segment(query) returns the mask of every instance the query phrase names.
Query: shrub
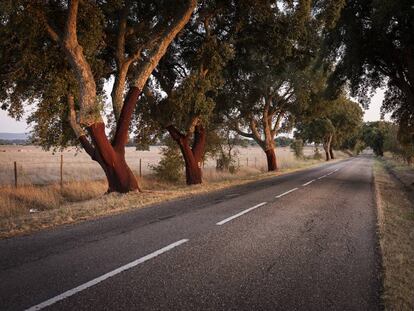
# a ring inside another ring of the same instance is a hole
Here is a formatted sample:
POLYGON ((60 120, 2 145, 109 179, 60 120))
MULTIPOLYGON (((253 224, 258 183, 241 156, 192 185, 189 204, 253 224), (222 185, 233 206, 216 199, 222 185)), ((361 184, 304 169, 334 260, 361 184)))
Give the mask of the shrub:
POLYGON ((156 177, 162 180, 172 182, 176 182, 180 180, 183 176, 184 161, 181 154, 179 149, 174 142, 167 142, 166 146, 161 148, 161 158, 158 164, 150 166, 154 172, 156 177))
POLYGON ((313 157, 315 160, 319 160, 322 159, 322 155, 319 151, 318 147, 316 145, 315 148, 313 157))
POLYGON ((290 145, 291 150, 294 152, 296 158, 298 159, 302 159, 304 156, 303 150, 304 144, 302 139, 295 139, 290 145))

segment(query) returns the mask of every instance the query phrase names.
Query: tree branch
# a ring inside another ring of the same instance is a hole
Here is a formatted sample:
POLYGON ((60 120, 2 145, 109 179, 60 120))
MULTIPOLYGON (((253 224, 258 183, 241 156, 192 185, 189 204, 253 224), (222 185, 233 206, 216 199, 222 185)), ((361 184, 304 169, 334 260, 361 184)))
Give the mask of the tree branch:
POLYGON ((165 54, 168 47, 173 40, 176 36, 188 22, 196 6, 197 2, 196 0, 187 0, 187 5, 185 10, 181 14, 177 14, 172 23, 164 31, 159 39, 149 53, 148 58, 142 61, 142 63, 139 67, 134 80, 134 86, 138 87, 138 88, 142 90, 148 78, 158 64, 161 57, 165 54))
POLYGON ((84 131, 77 121, 76 118, 76 112, 75 107, 74 98, 72 94, 67 95, 67 101, 69 109, 68 120, 77 138, 80 142, 83 148, 93 160, 95 157, 95 149, 92 145, 88 140, 84 131))
POLYGON ((119 120, 117 123, 116 133, 114 138, 113 145, 115 149, 119 150, 123 149, 128 142, 129 127, 131 120, 132 116, 134 112, 137 101, 141 92, 137 87, 131 87, 126 98, 125 99, 119 120))
POLYGON ((176 129, 173 125, 170 125, 166 127, 167 131, 169 132, 171 136, 177 143, 181 144, 181 139, 184 139, 185 137, 185 135, 184 135, 176 129))

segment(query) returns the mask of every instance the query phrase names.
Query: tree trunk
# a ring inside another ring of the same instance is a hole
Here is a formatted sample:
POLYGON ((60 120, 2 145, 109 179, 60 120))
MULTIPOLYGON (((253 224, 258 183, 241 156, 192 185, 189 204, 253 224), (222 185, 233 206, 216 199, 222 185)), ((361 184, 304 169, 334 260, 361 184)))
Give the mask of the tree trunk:
POLYGON ((266 149, 265 152, 267 160, 268 171, 277 171, 278 169, 277 164, 276 157, 274 149, 266 149))
POLYGON ((326 161, 329 161, 330 159, 330 155, 329 151, 325 148, 323 149, 325 149, 326 161))
POLYGON ((104 123, 95 123, 87 128, 93 143, 92 151, 88 150, 86 144, 88 143, 85 136, 80 137, 82 144, 87 152, 91 155, 92 159, 98 162, 103 169, 106 175, 108 183, 108 193, 115 192, 126 193, 132 191, 140 191, 137 180, 125 160, 125 148, 114 148, 109 141, 106 136, 104 123))
POLYGON ((330 135, 324 139, 323 146, 325 153, 326 157, 326 161, 329 161, 331 158, 331 149, 332 135, 330 135))
POLYGON ((196 126, 194 132, 194 140, 193 145, 194 146, 190 147, 189 140, 189 136, 181 134, 174 126, 168 126, 167 129, 174 140, 178 143, 185 162, 185 169, 186 181, 187 185, 193 185, 202 183, 202 174, 201 163, 205 148, 206 140, 206 136, 205 129, 201 126, 196 126))
POLYGON ((326 157, 326 161, 329 161, 330 160, 330 156, 329 147, 328 145, 324 143, 323 146, 325 153, 326 157))
POLYGON ((329 153, 330 153, 330 157, 331 159, 335 159, 335 158, 332 146, 330 146, 329 153))
POLYGON ((197 161, 188 143, 188 139, 185 139, 180 146, 181 151, 185 162, 185 169, 186 181, 187 185, 191 185, 200 184, 202 183, 202 179, 201 162, 197 161))

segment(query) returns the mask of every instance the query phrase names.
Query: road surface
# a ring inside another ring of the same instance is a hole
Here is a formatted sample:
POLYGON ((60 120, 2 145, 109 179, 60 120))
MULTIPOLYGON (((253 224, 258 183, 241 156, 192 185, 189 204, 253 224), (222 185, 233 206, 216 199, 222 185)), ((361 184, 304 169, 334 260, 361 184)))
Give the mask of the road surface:
POLYGON ((380 310, 379 254, 377 250, 376 219, 371 156, 359 157, 199 196, 165 203, 123 214, 40 232, 33 235, 0 240, 0 310, 281 310, 380 310))

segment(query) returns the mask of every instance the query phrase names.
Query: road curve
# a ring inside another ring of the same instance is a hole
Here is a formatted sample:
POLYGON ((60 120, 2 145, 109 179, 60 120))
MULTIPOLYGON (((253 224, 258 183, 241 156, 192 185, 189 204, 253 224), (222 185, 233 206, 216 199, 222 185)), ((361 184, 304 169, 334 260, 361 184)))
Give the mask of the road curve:
POLYGON ((380 310, 379 254, 377 248, 376 224, 377 220, 372 179, 372 158, 368 156, 359 157, 199 196, 165 203, 123 214, 40 232, 33 235, 0 240, 0 310, 6 310, 233 310, 380 310))

